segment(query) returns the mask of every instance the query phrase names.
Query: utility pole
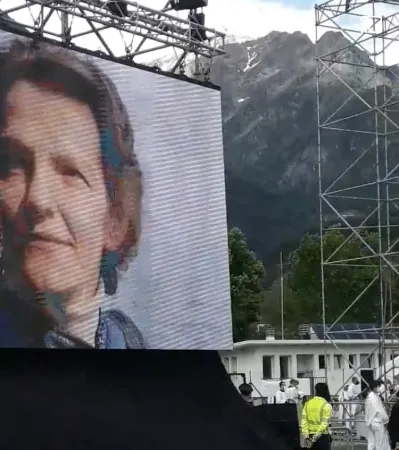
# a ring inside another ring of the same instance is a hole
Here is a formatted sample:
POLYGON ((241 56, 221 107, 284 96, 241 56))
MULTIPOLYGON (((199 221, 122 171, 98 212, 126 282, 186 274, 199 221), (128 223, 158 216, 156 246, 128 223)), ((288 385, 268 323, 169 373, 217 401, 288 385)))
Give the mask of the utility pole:
POLYGON ((284 253, 280 252, 280 291, 281 311, 281 338, 283 341, 284 337, 284 277, 283 258, 283 254, 284 253))

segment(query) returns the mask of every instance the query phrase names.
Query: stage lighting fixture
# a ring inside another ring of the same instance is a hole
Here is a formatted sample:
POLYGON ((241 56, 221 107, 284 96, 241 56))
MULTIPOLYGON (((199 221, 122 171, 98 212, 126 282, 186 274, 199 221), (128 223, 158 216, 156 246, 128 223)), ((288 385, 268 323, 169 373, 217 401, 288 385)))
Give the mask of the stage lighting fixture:
POLYGON ((190 35, 192 39, 202 42, 206 40, 207 39, 206 32, 203 28, 199 28, 205 26, 205 14, 203 13, 192 13, 190 14, 189 14, 188 18, 190 22, 190 35))
POLYGON ((120 17, 127 17, 128 15, 127 5, 125 1, 119 1, 111 0, 107 2, 106 7, 113 15, 120 17))
POLYGON ((171 2, 171 6, 175 11, 190 10, 194 10, 200 8, 207 7, 208 5, 208 0, 172 0, 171 2))

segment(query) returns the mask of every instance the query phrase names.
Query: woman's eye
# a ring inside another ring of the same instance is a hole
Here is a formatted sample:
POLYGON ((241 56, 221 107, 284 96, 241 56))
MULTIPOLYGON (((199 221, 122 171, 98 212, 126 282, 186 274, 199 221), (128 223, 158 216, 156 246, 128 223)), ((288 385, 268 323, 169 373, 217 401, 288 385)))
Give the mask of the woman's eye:
POLYGON ((73 169, 63 169, 63 175, 73 177, 78 177, 80 176, 79 172, 73 169))
POLYGON ((61 172, 64 177, 65 176, 73 178, 77 178, 84 179, 83 177, 78 170, 71 168, 65 167, 61 169, 61 172))
POLYGON ((61 172, 63 176, 74 179, 78 179, 82 181, 86 184, 88 184, 85 177, 77 170, 72 168, 62 168, 61 172))

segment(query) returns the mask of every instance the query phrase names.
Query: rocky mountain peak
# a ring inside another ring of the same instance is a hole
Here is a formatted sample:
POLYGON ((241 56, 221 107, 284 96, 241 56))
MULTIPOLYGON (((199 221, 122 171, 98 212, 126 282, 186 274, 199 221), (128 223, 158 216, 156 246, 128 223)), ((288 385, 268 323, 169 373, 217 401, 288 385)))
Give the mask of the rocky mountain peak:
POLYGON ((328 50, 333 50, 337 48, 345 47, 346 45, 350 45, 350 41, 339 31, 330 31, 332 30, 326 32, 318 39, 317 43, 320 49, 322 48, 328 52, 328 50))
MULTIPOLYGON (((374 92, 373 69, 369 55, 361 48, 354 46, 342 33, 328 31, 314 44, 307 35, 299 32, 291 33, 273 31, 262 38, 226 45, 227 56, 215 59, 212 66, 212 80, 222 88, 227 201, 230 225, 240 226, 248 237, 250 244, 263 258, 296 239, 305 232, 316 228, 318 219, 317 166, 316 70, 316 45, 319 54, 331 53, 331 60, 326 64, 349 85, 364 93, 365 97, 374 92), (333 52, 346 47, 343 51, 333 52)), ((322 152, 328 174, 333 181, 364 149, 364 143, 360 135, 332 133, 329 139, 324 141, 322 152)), ((326 71, 322 79, 320 108, 325 118, 330 117, 351 93, 324 65, 326 71)), ((366 180, 373 162, 365 160, 365 166, 349 177, 352 185, 361 184, 366 180)), ((363 104, 354 101, 347 104, 342 114, 357 117, 363 104)), ((371 116, 361 115, 356 119, 366 128, 372 126, 371 116)), ((378 83, 391 87, 393 82, 381 71, 378 83)))

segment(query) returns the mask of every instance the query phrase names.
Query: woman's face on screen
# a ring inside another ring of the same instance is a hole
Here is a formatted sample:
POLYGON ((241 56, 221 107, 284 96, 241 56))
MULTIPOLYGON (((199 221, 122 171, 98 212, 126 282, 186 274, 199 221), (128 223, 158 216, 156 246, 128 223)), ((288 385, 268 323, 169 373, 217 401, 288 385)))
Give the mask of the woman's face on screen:
POLYGON ((104 248, 107 231, 108 204, 101 162, 100 143, 98 129, 89 107, 77 101, 24 81, 17 81, 8 93, 8 121, 1 136, 0 153, 0 200, 4 215, 4 239, 6 272, 9 265, 6 260, 13 259, 12 267, 17 267, 29 285, 39 292, 73 293, 78 290, 93 294, 98 282, 99 266, 104 248))

